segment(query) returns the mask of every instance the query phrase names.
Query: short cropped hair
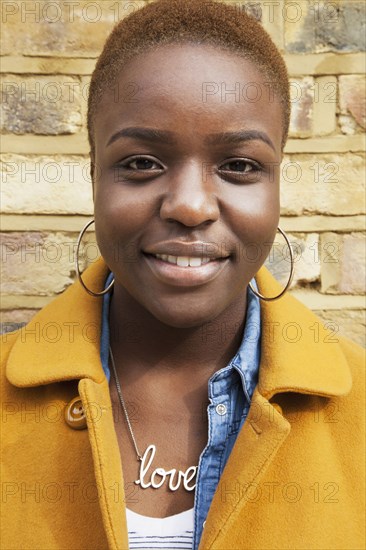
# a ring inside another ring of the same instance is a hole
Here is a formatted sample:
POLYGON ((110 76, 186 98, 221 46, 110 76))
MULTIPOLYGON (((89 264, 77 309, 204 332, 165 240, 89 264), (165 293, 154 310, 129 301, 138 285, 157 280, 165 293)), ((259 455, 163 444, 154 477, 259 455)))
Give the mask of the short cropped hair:
POLYGON ((158 0, 148 4, 117 23, 107 40, 92 75, 88 100, 88 134, 91 151, 94 155, 94 135, 93 124, 98 105, 104 93, 116 83, 125 63, 136 55, 166 44, 179 44, 190 43, 211 45, 236 54, 253 62, 269 81, 271 89, 282 104, 283 116, 283 133, 282 146, 286 144, 290 115, 290 99, 288 74, 284 60, 269 35, 257 21, 244 10, 240 11, 233 6, 212 0, 158 0))

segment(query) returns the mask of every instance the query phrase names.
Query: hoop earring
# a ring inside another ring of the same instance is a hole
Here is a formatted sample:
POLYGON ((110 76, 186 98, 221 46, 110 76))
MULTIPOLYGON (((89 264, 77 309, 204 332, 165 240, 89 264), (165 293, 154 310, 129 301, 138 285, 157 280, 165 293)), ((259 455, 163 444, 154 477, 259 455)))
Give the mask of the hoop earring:
POLYGON ((88 294, 92 296, 97 297, 104 295, 109 292, 112 288, 114 284, 114 277, 113 279, 106 289, 100 292, 95 292, 89 289, 85 284, 82 278, 82 275, 79 266, 79 251, 81 242, 84 234, 90 225, 94 223, 94 219, 90 220, 83 228, 80 233, 78 237, 77 243, 76 250, 75 264, 77 277, 80 282, 82 286, 88 294))
POLYGON ((278 299, 283 296, 283 295, 287 290, 291 283, 293 277, 294 267, 294 259, 293 250, 291 246, 290 242, 285 232, 278 226, 278 230, 282 235, 286 241, 287 245, 289 249, 291 265, 290 271, 290 275, 287 283, 283 290, 277 296, 271 297, 266 297, 261 294, 254 289, 250 282, 249 285, 250 289, 257 297, 265 301, 273 301, 278 299))

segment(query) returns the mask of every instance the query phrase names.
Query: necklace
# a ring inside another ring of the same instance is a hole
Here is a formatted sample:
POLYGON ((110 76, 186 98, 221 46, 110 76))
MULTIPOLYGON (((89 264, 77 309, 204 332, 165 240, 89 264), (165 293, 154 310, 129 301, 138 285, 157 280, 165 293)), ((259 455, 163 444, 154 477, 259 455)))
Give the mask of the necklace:
POLYGON ((196 484, 195 479, 198 467, 194 466, 188 467, 186 471, 176 470, 177 469, 166 470, 162 468, 155 468, 151 474, 149 481, 145 479, 148 471, 154 459, 156 451, 156 446, 152 444, 148 445, 143 455, 139 451, 122 394, 121 387, 118 378, 111 346, 109 348, 112 367, 120 403, 125 416, 129 432, 134 446, 138 461, 140 462, 139 471, 139 478, 133 482, 141 486, 142 490, 151 487, 155 489, 160 488, 169 478, 168 486, 171 491, 175 491, 179 489, 183 481, 184 490, 191 491, 195 490, 196 484))

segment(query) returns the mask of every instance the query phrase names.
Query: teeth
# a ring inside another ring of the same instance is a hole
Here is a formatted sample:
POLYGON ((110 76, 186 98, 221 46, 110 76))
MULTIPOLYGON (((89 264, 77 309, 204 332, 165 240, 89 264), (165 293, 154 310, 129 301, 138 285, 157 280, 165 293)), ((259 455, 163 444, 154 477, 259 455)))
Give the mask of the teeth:
POLYGON ((188 267, 190 262, 189 261, 189 257, 177 257, 177 265, 181 267, 188 267))
POLYGON ((156 254, 155 256, 163 261, 177 265, 180 267, 199 267, 204 264, 208 263, 211 260, 207 257, 199 258, 201 257, 179 257, 168 255, 156 254))
POLYGON ((196 258, 190 258, 189 261, 189 265, 192 266, 197 267, 201 265, 202 265, 202 259, 198 257, 194 257, 196 258))

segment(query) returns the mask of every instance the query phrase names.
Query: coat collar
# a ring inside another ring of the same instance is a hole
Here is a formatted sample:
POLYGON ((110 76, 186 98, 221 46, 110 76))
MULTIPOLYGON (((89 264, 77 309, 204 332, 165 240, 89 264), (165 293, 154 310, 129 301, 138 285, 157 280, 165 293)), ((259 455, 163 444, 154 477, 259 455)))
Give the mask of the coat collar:
MULTIPOLYGON (((325 396, 346 395, 352 388, 352 379, 350 369, 338 341, 331 332, 324 327, 319 317, 290 294, 286 294, 275 302, 261 302, 262 312, 262 332, 261 359, 259 375, 258 389, 261 395, 269 399, 277 393, 288 392, 295 392, 325 396)), ((275 296, 283 289, 266 268, 262 267, 256 277, 260 293, 266 296, 275 296)))
MULTIPOLYGON (((8 359, 6 373, 9 382, 18 387, 32 387, 67 380, 88 378, 100 384, 105 378, 100 358, 100 343, 102 299, 90 296, 85 292, 78 281, 33 317, 26 327, 19 330, 8 359)), ((348 365, 339 345, 323 327, 318 317, 293 297, 287 294, 276 302, 261 302, 262 312, 261 359, 259 375, 258 391, 267 399, 280 392, 296 392, 326 396, 341 395, 350 392, 352 381, 348 365)), ((109 270, 102 258, 84 272, 83 279, 89 288, 102 289, 109 270)), ((277 295, 282 288, 263 266, 256 275, 256 281, 260 292, 266 296, 277 295)))
MULTIPOLYGON (((102 298, 89 296, 78 281, 72 285, 61 295, 37 313, 26 326, 18 331, 18 337, 9 355, 6 372, 9 381, 16 386, 23 387, 28 387, 75 379, 89 378, 100 384, 105 377, 100 360, 100 337, 102 306, 102 298)), ((102 290, 108 273, 108 268, 101 258, 83 273, 83 280, 88 287, 97 291, 102 290)))

